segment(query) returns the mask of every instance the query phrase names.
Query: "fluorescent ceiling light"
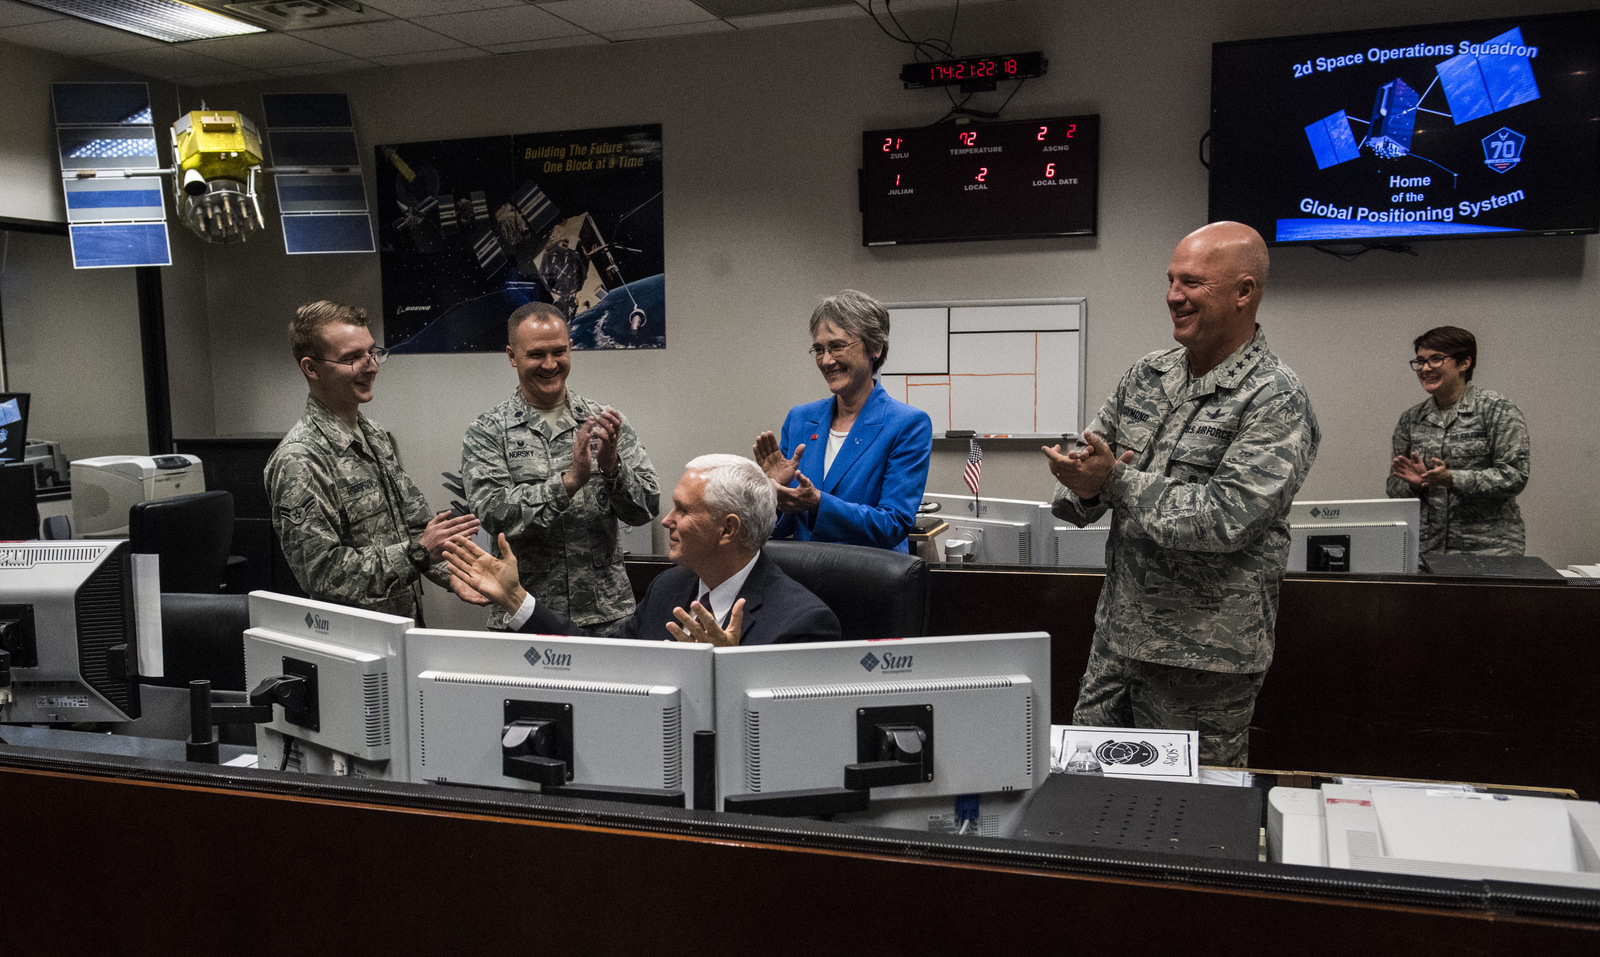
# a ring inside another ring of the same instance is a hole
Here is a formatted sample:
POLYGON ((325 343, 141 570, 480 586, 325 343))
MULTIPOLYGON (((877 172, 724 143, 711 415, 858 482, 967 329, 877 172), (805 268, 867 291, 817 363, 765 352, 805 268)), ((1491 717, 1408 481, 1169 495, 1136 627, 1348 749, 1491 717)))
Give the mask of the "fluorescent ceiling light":
POLYGON ((180 42, 266 32, 263 28, 176 0, 23 0, 31 5, 167 42, 180 42))

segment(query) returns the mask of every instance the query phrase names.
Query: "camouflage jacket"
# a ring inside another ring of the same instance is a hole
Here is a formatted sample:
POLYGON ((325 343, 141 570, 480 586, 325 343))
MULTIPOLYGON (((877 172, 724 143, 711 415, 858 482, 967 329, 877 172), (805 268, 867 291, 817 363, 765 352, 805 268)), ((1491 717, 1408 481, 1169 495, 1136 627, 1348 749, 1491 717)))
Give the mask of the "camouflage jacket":
POLYGON ((1150 354, 1130 368, 1091 426, 1119 454, 1132 449, 1134 461, 1116 465, 1099 498, 1087 504, 1062 486, 1056 489, 1053 514, 1081 526, 1112 510, 1106 578, 1096 612, 1096 630, 1119 655, 1149 662, 1208 671, 1251 673, 1266 670, 1272 658, 1278 598, 1290 544, 1286 515, 1315 458, 1321 435, 1307 392, 1296 377, 1269 349, 1259 327, 1253 339, 1200 379, 1191 381, 1183 347, 1150 354))
POLYGON ((1434 458, 1442 459, 1451 472, 1452 486, 1445 488, 1418 488, 1391 474, 1385 488, 1390 498, 1420 497, 1423 527, 1420 542, 1421 552, 1473 552, 1492 555, 1523 555, 1525 547, 1525 525, 1515 496, 1525 488, 1530 473, 1531 442, 1524 416, 1517 407, 1497 393, 1470 386, 1452 408, 1440 411, 1431 397, 1402 413, 1392 436, 1392 455, 1420 454, 1430 467, 1434 458))
MULTIPOLYGON (((302 588, 315 599, 415 618, 419 615, 420 577, 405 553, 418 540, 431 516, 425 497, 398 464, 391 440, 382 428, 363 415, 355 427, 345 423, 309 398, 305 413, 270 456, 264 475, 273 523, 287 561, 302 588)), ((448 574, 442 561, 428 570, 428 577, 448 588, 448 574)))
MULTIPOLYGON (((470 505, 491 538, 505 532, 516 556, 523 586, 550 610, 588 627, 631 615, 635 605, 619 542, 617 520, 638 526, 652 521, 660 500, 656 473, 634 429, 624 420, 618 445, 619 469, 615 478, 605 479, 596 462, 589 481, 575 496, 569 496, 560 475, 572 465, 574 433, 587 418, 600 414, 605 407, 568 391, 568 402, 553 427, 516 392, 505 402, 478 417, 465 434, 462 456, 462 477, 470 505)), ((504 614, 491 612, 490 626, 502 626, 504 614)))

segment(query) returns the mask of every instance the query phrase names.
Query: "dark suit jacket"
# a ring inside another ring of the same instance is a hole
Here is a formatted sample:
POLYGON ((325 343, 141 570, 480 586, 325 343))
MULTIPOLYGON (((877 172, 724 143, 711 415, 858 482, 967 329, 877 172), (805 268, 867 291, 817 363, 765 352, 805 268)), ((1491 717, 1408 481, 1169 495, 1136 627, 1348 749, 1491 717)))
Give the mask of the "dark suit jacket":
MULTIPOLYGON (((840 640, 842 631, 836 615, 822 601, 783 572, 763 552, 737 596, 744 599, 740 646, 779 643, 840 640)), ((646 640, 671 640, 665 624, 674 620, 673 607, 687 607, 698 598, 699 577, 687 567, 676 566, 656 576, 632 617, 619 624, 607 637, 646 640)), ((552 612, 541 601, 520 631, 533 634, 590 635, 582 627, 552 612)))

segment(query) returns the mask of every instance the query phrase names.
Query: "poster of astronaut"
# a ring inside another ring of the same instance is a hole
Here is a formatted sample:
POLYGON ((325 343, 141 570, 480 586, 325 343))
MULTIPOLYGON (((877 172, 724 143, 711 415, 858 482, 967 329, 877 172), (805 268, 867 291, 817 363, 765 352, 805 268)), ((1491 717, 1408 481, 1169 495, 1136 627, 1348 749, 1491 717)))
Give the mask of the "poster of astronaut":
POLYGON ((527 302, 549 302, 566 315, 575 349, 665 348, 665 316, 661 126, 643 125, 389 145, 376 147, 385 346, 396 353, 500 352, 506 345, 506 318, 527 302))

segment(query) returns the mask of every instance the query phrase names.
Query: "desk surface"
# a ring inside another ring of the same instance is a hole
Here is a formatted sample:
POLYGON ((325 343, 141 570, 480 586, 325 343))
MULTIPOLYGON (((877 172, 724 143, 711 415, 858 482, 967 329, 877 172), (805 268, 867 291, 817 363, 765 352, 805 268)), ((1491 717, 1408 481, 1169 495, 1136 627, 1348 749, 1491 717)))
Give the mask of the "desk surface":
MULTIPOLYGON (((185 742, 109 734, 0 724, 0 742, 16 746, 181 762, 186 760, 185 742)), ((226 762, 241 756, 253 753, 252 749, 224 744, 219 746, 220 761, 226 762)))

